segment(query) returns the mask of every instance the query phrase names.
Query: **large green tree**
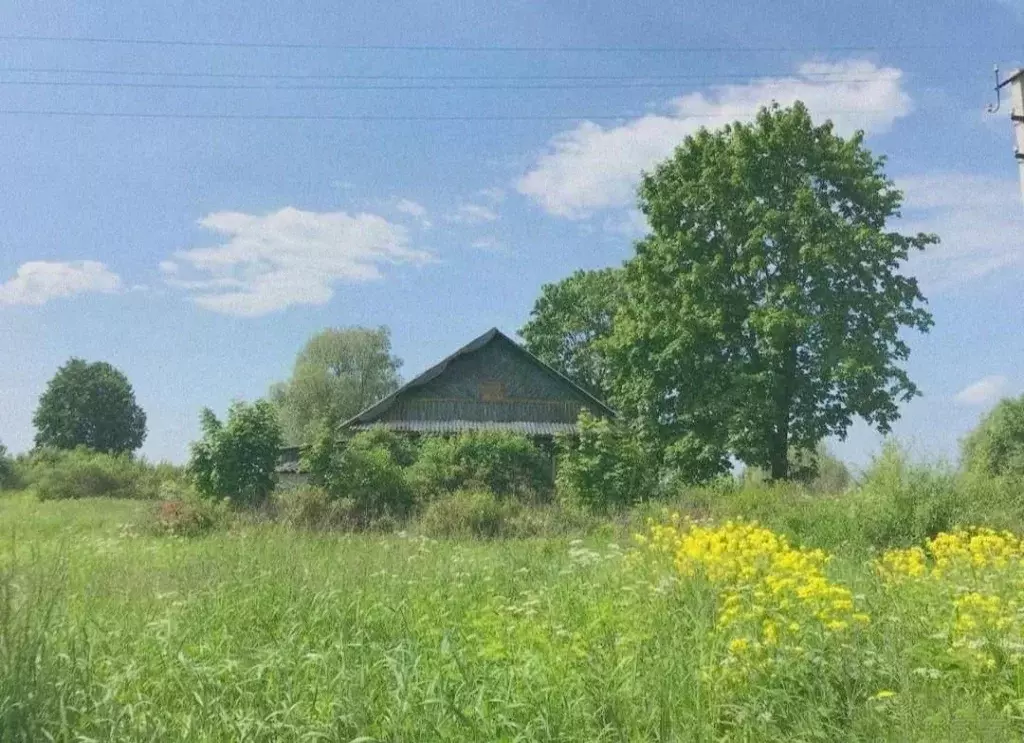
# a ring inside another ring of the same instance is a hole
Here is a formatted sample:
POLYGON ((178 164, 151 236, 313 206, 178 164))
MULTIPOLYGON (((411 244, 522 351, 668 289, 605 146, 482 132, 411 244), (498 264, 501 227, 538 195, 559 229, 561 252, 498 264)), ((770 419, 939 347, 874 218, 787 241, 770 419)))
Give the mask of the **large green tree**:
POLYGON ((601 341, 609 336, 621 293, 622 269, 607 268, 590 271, 579 270, 561 281, 544 285, 527 322, 519 331, 529 351, 554 368, 560 371, 601 399, 608 399, 611 394, 611 378, 607 361, 601 349, 601 341))
POLYGON ((299 353, 290 380, 271 387, 270 398, 277 408, 285 441, 291 444, 308 443, 320 425, 326 422, 344 421, 396 389, 399 383, 398 370, 403 362, 392 354, 390 333, 387 327, 373 328, 347 327, 325 329, 312 337, 299 353))
POLYGON ((768 471, 774 480, 790 476, 789 451, 812 448, 827 435, 843 437, 855 416, 886 433, 899 415, 898 404, 919 393, 900 363, 910 354, 902 330, 927 330, 933 322, 915 279, 899 272, 909 253, 938 241, 932 234, 903 235, 889 229, 889 220, 899 215, 902 195, 883 171, 884 161, 864 147, 862 132, 845 139, 836 135, 830 121, 817 127, 801 103, 789 108, 764 108, 752 123, 732 125, 688 137, 673 156, 642 177, 639 202, 652 230, 626 268, 625 297, 611 341, 619 402, 667 446, 670 453, 698 479, 727 468, 729 454, 768 471))
POLYGON ((1024 477, 1024 396, 1017 398, 1004 399, 991 410, 962 442, 963 465, 970 471, 992 476, 1024 477))
POLYGON ((81 359, 72 358, 56 372, 42 395, 33 419, 36 430, 35 443, 37 447, 51 447, 59 449, 70 449, 80 446, 107 453, 133 452, 141 446, 146 436, 146 415, 136 401, 132 387, 123 373, 106 362, 89 363, 81 359))

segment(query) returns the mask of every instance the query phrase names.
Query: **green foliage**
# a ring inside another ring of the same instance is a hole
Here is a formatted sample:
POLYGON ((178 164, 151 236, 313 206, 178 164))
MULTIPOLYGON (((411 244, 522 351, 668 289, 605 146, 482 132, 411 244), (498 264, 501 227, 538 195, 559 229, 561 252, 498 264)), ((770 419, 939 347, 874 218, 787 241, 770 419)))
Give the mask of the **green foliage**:
POLYGON ((960 483, 952 469, 940 466, 930 466, 913 463, 896 442, 887 442, 880 455, 874 459, 863 475, 859 496, 859 526, 864 532, 868 543, 879 546, 910 546, 962 522, 962 511, 960 483))
POLYGON ((982 475, 1024 477, 1024 396, 1014 399, 1005 399, 995 406, 962 442, 962 462, 968 470, 982 475))
POLYGON ((156 510, 153 523, 153 532, 160 535, 184 537, 197 537, 208 533, 228 522, 229 515, 222 502, 213 502, 193 497, 162 500, 156 510))
POLYGON ((957 473, 942 464, 914 462, 896 442, 888 442, 856 483, 841 491, 798 482, 766 483, 755 478, 723 479, 711 487, 685 488, 663 503, 655 503, 635 515, 637 523, 667 507, 696 518, 755 520, 787 535, 796 543, 838 551, 859 553, 918 544, 940 532, 972 524, 1024 532, 1024 492, 1020 481, 957 473))
POLYGON ((307 529, 321 529, 334 526, 332 507, 334 501, 323 487, 312 485, 301 485, 280 493, 278 497, 285 523, 295 527, 307 529))
MULTIPOLYGON (((863 552, 837 551, 825 567, 829 582, 848 587, 872 620, 835 638, 809 638, 801 653, 781 654, 771 672, 730 673, 739 665, 719 632, 722 598, 703 578, 685 579, 655 559, 648 563, 628 538, 435 540, 413 534, 329 536, 234 523, 231 534, 214 529, 200 540, 166 540, 144 532, 123 536, 123 524, 153 505, 127 502, 45 502, 18 496, 0 499, 0 523, 18 538, 0 540, 0 741, 244 740, 259 743, 307 740, 454 741, 547 740, 895 741, 1019 740, 1019 667, 1010 661, 970 674, 933 649, 950 643, 947 628, 930 621, 938 611, 952 625, 957 618, 923 586, 884 587, 863 552)), ((857 533, 858 510, 848 505, 859 489, 837 498, 815 495, 797 483, 717 485, 699 489, 716 520, 742 511, 786 523, 795 544, 814 545, 857 533)), ((520 536, 519 527, 501 527, 501 533, 520 536)), ((496 499, 483 508, 515 506, 496 499)), ((519 506, 524 514, 548 510, 519 506)))
POLYGON ((35 440, 36 446, 60 449, 73 449, 80 446, 106 453, 122 453, 136 451, 146 438, 146 415, 137 403, 132 388, 124 374, 106 362, 88 363, 82 359, 72 358, 56 372, 41 397, 32 421, 37 429, 35 440))
POLYGON ((376 425, 360 433, 354 438, 358 439, 357 446, 365 449, 379 447, 386 449, 391 455, 397 465, 407 467, 413 464, 418 458, 420 447, 418 442, 407 435, 403 435, 392 430, 383 425, 376 425))
POLYGON ((625 507, 654 496, 657 490, 659 467, 650 452, 633 433, 619 423, 595 417, 584 411, 579 416, 577 437, 565 437, 560 442, 561 452, 558 459, 556 481, 557 492, 562 501, 581 505, 592 510, 607 510, 625 507))
POLYGON ((221 423, 209 409, 204 409, 201 415, 203 437, 192 444, 188 471, 199 494, 208 499, 229 499, 234 505, 251 506, 262 504, 268 498, 276 483, 275 471, 281 442, 280 429, 271 403, 261 400, 253 404, 237 402, 230 407, 226 423, 221 423))
POLYGON ((30 457, 26 471, 26 483, 41 500, 56 500, 101 497, 113 498, 154 499, 158 497, 161 483, 168 475, 157 471, 146 463, 127 454, 109 454, 81 447, 72 450, 38 449, 30 457))
POLYGON ((448 437, 429 437, 422 443, 417 461, 410 467, 409 476, 419 494, 425 499, 441 494, 466 489, 485 489, 501 498, 516 497, 521 499, 544 498, 549 494, 551 486, 550 464, 546 456, 525 436, 498 431, 479 431, 448 437))
POLYGON ((468 537, 485 539, 509 536, 514 525, 513 520, 523 508, 520 503, 507 499, 498 499, 492 492, 485 490, 459 491, 440 497, 429 503, 418 522, 423 533, 436 538, 468 537))
POLYGON ((830 435, 843 435, 856 415, 884 433, 898 417, 897 405, 918 393, 901 365, 910 352, 901 334, 904 329, 928 330, 932 322, 916 281, 897 272, 910 253, 938 241, 931 235, 906 236, 886 230, 887 221, 899 214, 902 196, 883 172, 883 161, 865 149, 861 132, 846 140, 834 134, 831 122, 814 127, 806 108, 798 103, 790 108, 764 108, 752 124, 734 124, 715 131, 703 130, 685 140, 670 158, 642 177, 639 204, 652 229, 625 268, 624 298, 607 345, 619 409, 665 445, 683 441, 679 462, 695 455, 702 465, 694 480, 728 470, 730 453, 746 464, 765 468, 773 478, 789 478, 789 450, 809 448, 830 435))
MULTIPOLYGON (((852 482, 852 476, 844 462, 831 453, 824 443, 820 443, 813 449, 792 449, 789 456, 791 480, 805 484, 811 492, 824 493, 841 493, 848 489, 852 482)), ((743 474, 743 479, 750 482, 761 483, 771 480, 769 474, 759 467, 747 467, 743 474)))
POLYGON ((595 271, 578 271, 561 281, 544 285, 527 322, 519 331, 529 351, 546 363, 564 374, 602 400, 608 400, 612 393, 610 371, 600 343, 611 334, 613 320, 622 294, 622 270, 609 268, 595 271))
POLYGON ((378 431, 362 432, 345 441, 339 441, 331 426, 323 426, 316 439, 304 455, 301 468, 308 473, 313 484, 323 488, 332 501, 347 501, 346 508, 366 524, 387 516, 398 518, 406 515, 413 505, 413 493, 406 478, 406 474, 389 445, 402 448, 388 436, 378 431))
POLYGON ((312 440, 321 424, 336 424, 348 419, 396 389, 399 383, 398 370, 403 362, 391 353, 390 331, 385 326, 374 329, 351 327, 325 329, 312 337, 299 353, 290 379, 273 387, 270 392, 270 398, 278 412, 285 442, 289 444, 305 444, 312 440))
POLYGON ((0 491, 18 489, 21 485, 14 459, 9 456, 6 447, 0 442, 0 491))

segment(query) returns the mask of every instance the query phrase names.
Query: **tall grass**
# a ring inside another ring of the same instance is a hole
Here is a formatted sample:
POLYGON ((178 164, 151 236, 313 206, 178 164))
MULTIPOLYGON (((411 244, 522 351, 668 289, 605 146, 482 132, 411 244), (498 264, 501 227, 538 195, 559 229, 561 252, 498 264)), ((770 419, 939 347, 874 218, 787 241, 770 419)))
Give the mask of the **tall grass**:
POLYGON ((958 522, 986 522, 1019 530, 1024 522, 1020 488, 1013 483, 978 480, 892 458, 877 463, 849 493, 825 495, 795 487, 738 485, 680 492, 672 503, 651 504, 604 522, 551 508, 499 513, 491 500, 452 502, 434 512, 434 532, 457 537, 434 540, 417 534, 416 522, 405 532, 367 535, 302 531, 271 523, 249 523, 194 539, 154 537, 143 528, 153 504, 103 499, 41 502, 23 494, 0 499, 0 740, 205 741, 614 741, 1017 740, 1024 737, 1024 676, 970 676, 927 653, 912 601, 881 590, 866 553, 909 543, 958 522), (724 651, 716 631, 716 597, 702 581, 674 582, 634 557, 630 534, 667 507, 701 519, 756 518, 802 545, 826 548, 837 556, 827 564, 830 578, 847 586, 875 620, 844 647, 757 684, 722 685, 717 670, 724 651), (500 536, 504 517, 539 523, 510 533, 558 536, 477 541, 466 535, 500 536))

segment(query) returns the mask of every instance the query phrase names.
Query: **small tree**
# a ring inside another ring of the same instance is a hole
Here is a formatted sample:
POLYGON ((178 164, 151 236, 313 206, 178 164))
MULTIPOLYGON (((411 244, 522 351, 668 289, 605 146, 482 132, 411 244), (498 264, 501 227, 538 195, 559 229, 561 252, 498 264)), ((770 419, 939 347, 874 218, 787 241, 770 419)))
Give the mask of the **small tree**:
POLYGON ((579 416, 577 436, 564 436, 560 442, 561 454, 558 460, 556 485, 559 497, 569 502, 579 504, 593 510, 603 510, 631 505, 655 494, 659 470, 650 451, 634 434, 618 423, 593 416, 583 410, 579 416))
POLYGON ((97 451, 114 454, 132 452, 140 448, 146 436, 146 415, 136 402, 133 390, 124 374, 106 362, 88 363, 82 359, 72 358, 56 372, 41 397, 33 419, 36 430, 35 443, 37 447, 50 447, 60 449, 72 449, 81 446, 97 451))
POLYGON ((970 471, 990 476, 1024 476, 1024 396, 1014 399, 1005 399, 984 417, 978 425, 962 442, 962 457, 964 466, 970 471))
POLYGON ((206 498, 229 499, 233 504, 250 506, 264 503, 276 484, 275 470, 281 444, 281 434, 273 406, 268 401, 260 400, 253 404, 237 402, 230 407, 226 423, 220 422, 211 410, 203 409, 201 416, 203 437, 191 445, 191 454, 188 469, 197 491, 206 498))

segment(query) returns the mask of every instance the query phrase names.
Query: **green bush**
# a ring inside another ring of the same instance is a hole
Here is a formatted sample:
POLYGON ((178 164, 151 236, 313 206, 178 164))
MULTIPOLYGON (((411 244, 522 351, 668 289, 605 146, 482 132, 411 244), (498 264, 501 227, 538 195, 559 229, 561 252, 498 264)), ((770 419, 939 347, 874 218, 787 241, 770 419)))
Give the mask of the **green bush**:
POLYGON ((345 441, 338 441, 330 427, 324 427, 303 456, 302 467, 309 474, 312 484, 323 488, 330 500, 336 503, 349 501, 348 510, 355 519, 365 526, 377 523, 384 517, 404 518, 413 506, 413 495, 404 470, 379 432, 373 431, 360 433, 345 441))
POLYGON ((41 500, 57 500, 96 497, 147 499, 156 499, 159 495, 160 480, 155 470, 143 460, 136 459, 127 454, 105 454, 80 447, 72 450, 43 449, 33 453, 27 467, 27 483, 41 500))
POLYGON ((551 491, 550 461, 526 436, 502 432, 472 432, 450 437, 430 437, 422 443, 417 461, 410 467, 409 476, 419 496, 424 500, 463 489, 482 489, 490 491, 500 498, 517 497, 524 500, 537 499, 543 500, 551 491))
POLYGON ((230 407, 226 423, 222 423, 208 408, 202 412, 203 438, 192 444, 188 471, 197 490, 203 497, 216 500, 227 499, 234 505, 256 506, 264 503, 274 488, 276 480, 275 471, 281 444, 281 435, 273 405, 261 399, 253 404, 237 402, 230 407))
POLYGON ((469 537, 474 538, 494 538, 511 536, 513 518, 524 508, 520 503, 507 499, 499 499, 491 492, 484 490, 460 491, 437 498, 426 507, 420 519, 420 528, 426 535, 437 538, 469 537))
POLYGON ((956 473, 944 466, 912 463, 897 443, 886 444, 865 472, 855 498, 856 512, 854 523, 863 531, 868 542, 876 547, 911 546, 963 522, 961 489, 956 473))
POLYGON ((978 425, 962 442, 962 458, 965 469, 974 473, 994 477, 1007 476, 1024 478, 1024 396, 1014 399, 1004 399, 985 416, 978 425))
POLYGON ((156 511, 153 531, 158 534, 169 536, 194 537, 208 533, 227 522, 228 516, 223 502, 217 503, 194 497, 166 500, 161 501, 156 511))
POLYGON ((578 420, 578 436, 560 438, 560 453, 557 466, 556 487, 560 499, 568 503, 578 504, 591 510, 604 511, 625 507, 654 496, 658 490, 658 468, 653 458, 641 442, 620 424, 601 418, 596 418, 583 411, 578 420))
POLYGON ((352 438, 357 441, 357 447, 365 449, 379 447, 388 450, 396 464, 402 467, 407 467, 413 464, 418 457, 420 449, 419 443, 406 435, 402 435, 382 425, 376 425, 367 430, 357 434, 352 438))

